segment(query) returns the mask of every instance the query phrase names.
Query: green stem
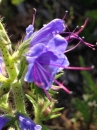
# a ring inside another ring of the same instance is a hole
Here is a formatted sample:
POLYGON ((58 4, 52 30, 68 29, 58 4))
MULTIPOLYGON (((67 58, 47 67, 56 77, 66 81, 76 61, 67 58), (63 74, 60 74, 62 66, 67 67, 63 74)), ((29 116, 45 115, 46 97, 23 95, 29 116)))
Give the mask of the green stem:
POLYGON ((15 105, 16 109, 16 111, 23 113, 26 113, 24 102, 24 97, 22 87, 22 85, 20 81, 16 81, 16 82, 12 84, 12 88, 14 96, 15 105))
POLYGON ((0 22, 0 32, 1 30, 0 37, 0 50, 1 50, 4 62, 5 63, 9 78, 12 80, 10 81, 14 81, 14 80, 17 76, 17 74, 15 66, 13 60, 12 61, 11 56, 8 49, 7 44, 11 43, 11 42, 4 27, 1 21, 0 22))
POLYGON ((14 80, 17 76, 16 68, 15 67, 14 63, 11 59, 11 55, 10 55, 8 50, 6 46, 2 41, 0 44, 0 48, 2 52, 3 59, 6 66, 7 71, 10 79, 13 81, 14 81, 14 80))
POLYGON ((11 42, 8 36, 6 31, 5 30, 4 25, 2 23, 2 19, 0 22, 0 30, 2 30, 4 32, 6 39, 8 43, 12 43, 11 42))
POLYGON ((8 81, 7 79, 5 83, 2 83, 1 87, 0 85, 0 97, 1 97, 5 94, 9 92, 10 87, 11 83, 10 85, 10 80, 8 78, 8 81))
POLYGON ((40 115, 41 111, 37 113, 37 116, 35 113, 35 117, 34 121, 36 124, 40 124, 40 118, 41 120, 40 115))

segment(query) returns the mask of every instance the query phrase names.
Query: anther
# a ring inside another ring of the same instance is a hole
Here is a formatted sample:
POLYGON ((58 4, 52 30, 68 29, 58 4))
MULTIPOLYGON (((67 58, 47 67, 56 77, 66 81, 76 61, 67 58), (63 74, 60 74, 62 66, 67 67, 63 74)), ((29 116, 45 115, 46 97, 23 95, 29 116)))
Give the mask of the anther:
POLYGON ((87 18, 84 23, 81 27, 76 33, 77 35, 81 32, 82 32, 86 25, 88 21, 88 18, 87 18))
POLYGON ((86 38, 84 37, 83 35, 82 39, 86 38))
POLYGON ((66 9, 65 14, 63 18, 63 21, 66 17, 68 12, 66 9))
POLYGON ((93 69, 96 67, 93 65, 90 67, 93 69))
POLYGON ((77 28, 78 30, 79 26, 75 26, 77 27, 73 30, 73 34, 76 30, 77 28))

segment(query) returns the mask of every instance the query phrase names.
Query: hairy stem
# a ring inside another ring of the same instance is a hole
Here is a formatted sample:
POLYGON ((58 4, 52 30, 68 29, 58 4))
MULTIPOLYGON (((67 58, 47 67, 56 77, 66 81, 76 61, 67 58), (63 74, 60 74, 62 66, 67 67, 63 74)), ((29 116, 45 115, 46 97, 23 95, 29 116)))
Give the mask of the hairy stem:
POLYGON ((17 74, 14 62, 11 60, 11 55, 10 55, 8 50, 6 46, 2 41, 0 44, 0 47, 2 54, 4 62, 5 63, 8 74, 9 77, 13 82, 14 80, 17 76, 17 74))
POLYGON ((16 109, 16 111, 23 113, 26 113, 25 108, 24 101, 24 97, 22 87, 22 85, 20 81, 16 81, 16 82, 12 84, 12 88, 14 96, 15 105, 16 109))

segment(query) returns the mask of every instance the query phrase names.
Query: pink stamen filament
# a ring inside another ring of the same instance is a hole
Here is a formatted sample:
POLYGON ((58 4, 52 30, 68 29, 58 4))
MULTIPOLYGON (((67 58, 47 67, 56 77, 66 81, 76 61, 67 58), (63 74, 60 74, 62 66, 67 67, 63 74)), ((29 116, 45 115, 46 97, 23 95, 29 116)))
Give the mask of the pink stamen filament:
POLYGON ((34 26, 36 13, 36 9, 34 8, 33 7, 34 14, 33 12, 33 16, 32 25, 34 26))
MULTIPOLYGON (((49 82, 42 70, 41 70, 39 66, 38 68, 40 71, 47 84, 49 85, 49 82)), ((36 63, 37 63, 37 62, 36 61, 36 63)))
POLYGON ((75 46, 70 49, 67 50, 63 53, 71 52, 69 51, 76 49, 74 48, 78 47, 81 42, 82 41, 78 42, 75 46))
POLYGON ((50 65, 63 68, 65 69, 74 70, 91 70, 95 67, 91 66, 93 67, 74 67, 68 66, 66 67, 61 65, 55 64, 52 63, 48 64, 44 62, 38 61, 41 63, 46 65, 50 65))
POLYGON ((54 77, 50 75, 48 71, 46 70, 37 62, 37 63, 44 72, 57 84, 59 85, 59 87, 66 91, 69 95, 70 94, 73 93, 67 89, 67 88, 57 81, 54 77))
POLYGON ((35 65, 34 66, 34 81, 37 86, 41 86, 41 84, 37 82, 36 75, 37 73, 35 65))
POLYGON ((87 18, 84 23, 78 31, 76 32, 75 32, 76 30, 79 26, 78 26, 74 29, 72 33, 74 33, 74 31, 76 35, 77 35, 81 32, 82 32, 86 25, 88 21, 88 18, 87 18))
MULTIPOLYGON (((34 65, 36 65, 35 69, 36 67, 36 72, 39 79, 41 83, 41 84, 36 84, 36 85, 41 86, 49 100, 52 101, 51 97, 50 96, 46 90, 44 86, 44 84, 42 84, 43 83, 40 75, 38 70, 39 66, 38 68, 37 64, 34 65)), ((37 63, 37 62, 36 61, 36 63, 37 63)), ((42 74, 42 76, 43 76, 43 75, 42 74)))
POLYGON ((78 31, 74 34, 78 34, 77 35, 81 32, 82 32, 85 27, 86 26, 89 19, 87 18, 84 23, 79 30, 80 31, 78 31))
POLYGON ((96 46, 97 45, 93 45, 86 42, 81 38, 79 36, 72 32, 65 32, 61 34, 71 34, 71 35, 64 38, 68 41, 74 39, 76 39, 80 41, 86 45, 87 46, 93 49, 95 48, 92 48, 96 46))
POLYGON ((65 16, 64 14, 63 20, 66 18, 68 11, 65 11, 65 16))
POLYGON ((82 67, 75 67, 67 66, 69 67, 65 67, 64 69, 75 70, 90 70, 94 68, 91 67, 86 67, 88 68, 82 67))
POLYGON ((83 41, 83 39, 78 36, 74 36, 74 37, 73 36, 73 35, 70 37, 68 38, 72 38, 72 37, 74 38, 79 40, 86 45, 91 48, 94 49, 93 47, 96 46, 83 41))
POLYGON ((76 26, 76 27, 72 32, 74 33, 79 27, 80 26, 76 26))

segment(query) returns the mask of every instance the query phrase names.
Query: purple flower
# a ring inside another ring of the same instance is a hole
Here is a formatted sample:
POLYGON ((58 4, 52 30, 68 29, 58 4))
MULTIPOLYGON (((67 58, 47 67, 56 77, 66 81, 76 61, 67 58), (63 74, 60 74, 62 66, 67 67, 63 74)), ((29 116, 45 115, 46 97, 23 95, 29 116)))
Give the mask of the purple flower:
POLYGON ((20 128, 22 130, 41 130, 43 128, 39 125, 36 125, 31 119, 23 115, 24 114, 17 113, 16 116, 19 122, 20 128))
POLYGON ((32 46, 39 43, 43 43, 43 44, 47 45, 48 43, 56 34, 64 32, 65 28, 64 23, 64 21, 60 19, 55 19, 53 20, 49 23, 43 26, 40 30, 33 33, 34 28, 33 25, 29 25, 26 30, 26 35, 24 39, 25 40, 27 40, 31 35, 32 37, 32 39, 30 43, 30 46, 32 46))
POLYGON ((47 46, 44 45, 46 44, 39 43, 41 44, 37 44, 30 48, 28 54, 26 54, 26 58, 29 64, 28 65, 28 70, 25 76, 24 80, 28 82, 34 82, 35 84, 43 89, 47 95, 48 97, 47 91, 51 86, 54 80, 54 82, 55 82, 69 93, 71 92, 68 90, 60 83, 54 78, 57 72, 58 72, 69 65, 69 62, 67 58, 64 54, 64 53, 66 49, 68 44, 66 40, 64 38, 57 34, 56 36, 49 41, 47 46))
MULTIPOLYGON (((39 125, 37 125, 29 118, 20 113, 17 113, 16 115, 16 119, 19 123, 20 129, 23 130, 40 130, 43 128, 39 125)), ((8 123, 9 123, 9 122, 11 119, 5 116, 0 116, 0 130, 2 130, 3 127, 8 123)))
POLYGON ((2 130, 3 127, 8 123, 10 119, 4 116, 0 116, 0 130, 2 130))
MULTIPOLYGON (((86 19, 84 23, 80 28, 79 30, 75 32, 76 31, 70 32, 64 32, 64 31, 66 28, 65 24, 64 26, 64 21, 60 19, 55 19, 53 20, 47 24, 43 26, 40 30, 33 33, 34 29, 33 25, 29 25, 26 29, 26 35, 24 39, 25 40, 29 39, 32 35, 32 38, 30 42, 30 47, 34 45, 39 43, 43 43, 43 44, 47 45, 50 40, 57 34, 65 34, 69 36, 64 37, 67 41, 68 43, 75 39, 79 40, 81 44, 82 43, 83 43, 87 46, 93 49, 94 49, 95 45, 90 44, 86 42, 81 38, 77 35, 81 32, 82 32, 86 25, 88 21, 88 19, 86 19)), ((79 43, 74 47, 75 49, 79 44, 79 43)))
POLYGON ((87 19, 84 24, 79 30, 75 32, 75 30, 72 32, 64 32, 65 28, 64 23, 64 21, 60 19, 55 19, 53 20, 38 31, 37 31, 33 33, 33 25, 29 25, 29 26, 26 30, 26 35, 25 39, 28 39, 31 35, 32 37, 32 38, 30 42, 30 45, 28 54, 26 54, 26 58, 28 62, 28 70, 25 76, 24 80, 27 82, 34 82, 35 84, 43 89, 49 98, 48 94, 46 90, 47 90, 51 87, 53 82, 57 83, 59 87, 59 88, 63 88, 66 92, 71 93, 71 92, 54 78, 56 74, 56 73, 65 68, 65 69, 84 70, 89 70, 93 69, 90 67, 86 68, 82 67, 69 67, 69 62, 64 54, 65 53, 70 51, 77 47, 82 41, 85 45, 86 45, 92 48, 95 46, 88 43, 83 41, 84 40, 77 35, 83 30, 87 23, 87 19), (79 41, 79 43, 72 48, 68 50, 66 50, 68 43, 74 39, 78 39, 79 41), (59 34, 67 34, 65 35, 67 36, 63 37, 59 34))
POLYGON ((33 25, 29 25, 26 29, 26 35, 24 39, 25 40, 29 39, 32 34, 33 34, 34 29, 33 25))

